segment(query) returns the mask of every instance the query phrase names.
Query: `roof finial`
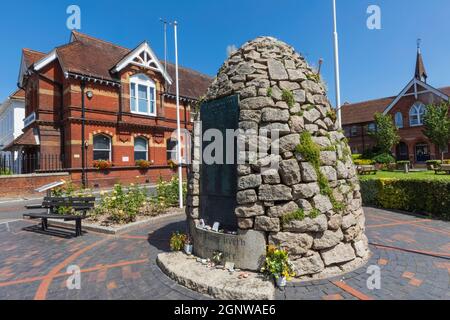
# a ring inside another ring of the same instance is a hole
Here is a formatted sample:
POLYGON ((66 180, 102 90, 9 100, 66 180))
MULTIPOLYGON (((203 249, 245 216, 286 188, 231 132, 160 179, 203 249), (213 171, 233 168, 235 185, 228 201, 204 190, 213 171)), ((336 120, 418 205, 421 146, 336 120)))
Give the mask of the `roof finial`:
POLYGON ((419 37, 417 40, 417 56, 416 63, 415 78, 421 81, 422 81, 426 82, 428 77, 424 64, 421 52, 421 43, 422 41, 419 37))

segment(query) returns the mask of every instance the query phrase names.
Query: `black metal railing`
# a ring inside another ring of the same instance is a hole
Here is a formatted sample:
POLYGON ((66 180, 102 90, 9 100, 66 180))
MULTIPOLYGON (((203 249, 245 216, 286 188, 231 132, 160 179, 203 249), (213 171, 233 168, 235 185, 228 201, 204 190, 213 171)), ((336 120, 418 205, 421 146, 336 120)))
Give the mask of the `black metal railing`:
POLYGON ((8 153, 0 154, 0 175, 5 175, 37 173, 54 172, 63 171, 65 167, 64 164, 64 158, 62 155, 54 154, 46 154, 8 153))

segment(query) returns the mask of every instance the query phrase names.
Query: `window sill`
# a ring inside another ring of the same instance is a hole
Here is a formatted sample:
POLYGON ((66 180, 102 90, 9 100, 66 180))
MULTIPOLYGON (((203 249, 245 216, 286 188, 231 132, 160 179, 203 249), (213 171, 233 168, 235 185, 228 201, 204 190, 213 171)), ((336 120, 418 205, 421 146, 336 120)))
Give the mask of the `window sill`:
POLYGON ((146 113, 136 112, 131 111, 130 114, 132 115, 136 115, 146 117, 156 118, 157 116, 156 112, 155 114, 146 113))

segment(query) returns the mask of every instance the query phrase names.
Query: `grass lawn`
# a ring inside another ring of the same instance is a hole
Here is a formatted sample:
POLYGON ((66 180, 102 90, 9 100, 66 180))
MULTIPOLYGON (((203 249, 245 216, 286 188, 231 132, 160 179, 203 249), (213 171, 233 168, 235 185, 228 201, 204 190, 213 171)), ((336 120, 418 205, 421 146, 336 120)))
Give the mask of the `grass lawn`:
POLYGON ((408 174, 398 171, 394 172, 382 171, 378 171, 377 175, 366 175, 360 176, 361 180, 365 180, 385 178, 398 179, 407 179, 430 180, 437 180, 450 181, 450 175, 440 174, 436 175, 434 171, 429 171, 411 172, 408 174))

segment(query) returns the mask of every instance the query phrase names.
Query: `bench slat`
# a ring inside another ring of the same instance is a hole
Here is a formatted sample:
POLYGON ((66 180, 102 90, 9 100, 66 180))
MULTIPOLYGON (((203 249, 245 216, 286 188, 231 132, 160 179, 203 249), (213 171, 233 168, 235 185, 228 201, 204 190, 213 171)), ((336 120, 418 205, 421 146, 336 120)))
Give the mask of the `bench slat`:
POLYGON ((25 214, 22 216, 33 218, 39 218, 58 219, 65 219, 65 220, 69 219, 73 220, 74 219, 82 219, 86 218, 82 216, 70 215, 64 215, 50 214, 40 213, 42 214, 35 213, 37 214, 30 213, 32 214, 25 214))

